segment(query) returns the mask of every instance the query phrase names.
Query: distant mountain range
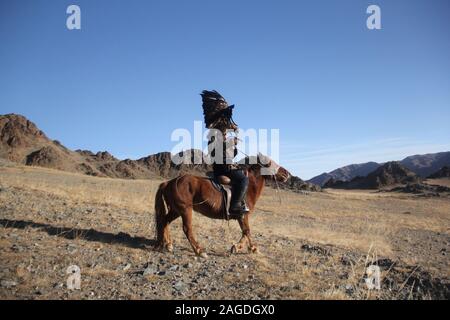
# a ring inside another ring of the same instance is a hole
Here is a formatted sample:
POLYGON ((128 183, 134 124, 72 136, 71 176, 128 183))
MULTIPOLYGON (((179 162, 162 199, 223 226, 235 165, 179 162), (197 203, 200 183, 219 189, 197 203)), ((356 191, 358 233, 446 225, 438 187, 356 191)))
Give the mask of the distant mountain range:
MULTIPOLYGON (((443 166, 450 166, 450 151, 430 154, 408 156, 399 162, 401 165, 410 170, 419 176, 425 178, 441 169, 443 166)), ((344 181, 342 182, 350 181, 357 177, 365 177, 372 172, 383 165, 383 163, 367 162, 368 163, 354 164, 339 168, 327 173, 321 174, 307 181, 309 182, 323 187, 331 178, 334 181, 344 181)))
POLYGON ((328 173, 323 173, 307 181, 321 186, 325 185, 325 183, 331 179, 338 181, 349 181, 354 178, 358 176, 365 176, 380 166, 380 164, 375 162, 366 162, 368 163, 357 164, 353 164, 336 169, 328 173))
POLYGON ((348 181, 336 180, 332 178, 325 183, 324 187, 347 189, 381 189, 398 185, 404 185, 410 183, 420 183, 422 179, 416 174, 404 166, 399 162, 391 161, 393 162, 388 162, 380 166, 365 176, 358 176, 348 181))
MULTIPOLYGON (((204 163, 200 164, 183 164, 177 165, 172 162, 170 152, 162 152, 135 160, 128 159, 119 160, 106 151, 94 153, 88 150, 70 150, 58 141, 49 139, 35 124, 23 116, 15 114, 0 115, 0 157, 19 164, 44 167, 102 177, 133 179, 150 179, 159 177, 172 178, 184 173, 189 173, 197 175, 206 175, 212 167, 204 163)), ((304 181, 298 177, 292 176, 286 183, 279 185, 283 188, 295 190, 308 190, 319 191, 320 187, 304 181)), ((188 157, 192 159, 203 156, 202 151, 192 149, 179 153, 183 157, 188 157)))
MULTIPOLYGON (((171 152, 162 152, 135 160, 128 159, 119 160, 106 151, 94 153, 88 150, 70 150, 58 141, 49 139, 35 124, 23 116, 15 114, 0 115, 0 157, 16 163, 27 165, 38 166, 102 177, 133 179, 171 178, 186 173, 205 175, 212 169, 206 163, 195 165, 175 165, 171 160, 171 152)), ((280 187, 295 190, 309 190, 318 191, 323 186, 338 186, 345 182, 353 182, 345 187, 354 188, 359 187, 364 188, 369 186, 382 185, 390 181, 395 183, 410 175, 405 169, 423 178, 435 173, 442 176, 448 175, 448 169, 437 172, 445 166, 450 166, 450 151, 431 154, 410 156, 398 162, 399 166, 391 164, 386 168, 383 164, 372 162, 349 165, 315 177, 305 182, 301 178, 293 176, 280 187), (381 172, 375 171, 380 168, 384 168, 381 172), (368 178, 363 182, 360 178, 368 178)), ((202 151, 198 150, 186 150, 179 155, 192 158, 203 156, 202 151)))

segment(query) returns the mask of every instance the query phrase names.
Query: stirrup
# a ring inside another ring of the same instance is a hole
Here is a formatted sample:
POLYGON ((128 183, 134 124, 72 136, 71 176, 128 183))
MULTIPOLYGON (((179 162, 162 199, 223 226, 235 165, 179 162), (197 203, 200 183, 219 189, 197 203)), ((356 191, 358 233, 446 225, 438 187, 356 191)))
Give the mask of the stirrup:
POLYGON ((230 209, 230 211, 228 215, 230 219, 234 219, 239 220, 243 219, 244 215, 244 213, 239 211, 240 212, 232 211, 230 209))
POLYGON ((246 205, 242 205, 238 207, 231 207, 229 210, 230 216, 236 217, 240 217, 241 218, 247 213, 250 211, 248 207, 246 205))

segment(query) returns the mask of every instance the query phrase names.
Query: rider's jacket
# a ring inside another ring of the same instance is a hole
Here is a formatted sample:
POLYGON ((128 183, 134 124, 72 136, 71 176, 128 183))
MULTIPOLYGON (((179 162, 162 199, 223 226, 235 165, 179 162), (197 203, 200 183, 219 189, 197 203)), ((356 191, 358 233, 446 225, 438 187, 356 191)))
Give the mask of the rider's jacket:
POLYGON ((233 163, 233 160, 236 156, 238 152, 236 145, 236 141, 232 138, 227 140, 223 139, 222 141, 216 141, 214 136, 210 138, 208 144, 208 148, 209 154, 212 160, 214 175, 217 176, 222 175, 226 175, 232 170, 237 168, 236 164, 233 163))

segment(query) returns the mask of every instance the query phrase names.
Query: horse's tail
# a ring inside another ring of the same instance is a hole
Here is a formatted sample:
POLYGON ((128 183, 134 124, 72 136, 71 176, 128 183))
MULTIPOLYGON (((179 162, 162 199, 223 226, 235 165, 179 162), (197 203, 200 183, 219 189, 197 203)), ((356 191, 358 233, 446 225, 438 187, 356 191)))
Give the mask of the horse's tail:
POLYGON ((161 245, 163 242, 164 231, 163 228, 163 222, 165 217, 167 213, 167 209, 163 193, 165 188, 167 184, 166 182, 160 184, 155 197, 155 215, 156 237, 157 245, 161 245))

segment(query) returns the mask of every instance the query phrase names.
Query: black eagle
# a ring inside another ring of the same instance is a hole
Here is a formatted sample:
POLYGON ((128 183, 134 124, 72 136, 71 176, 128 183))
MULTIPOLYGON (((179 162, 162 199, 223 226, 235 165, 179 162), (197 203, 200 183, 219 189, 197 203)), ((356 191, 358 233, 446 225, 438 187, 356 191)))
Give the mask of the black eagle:
POLYGON ((228 129, 236 130, 237 126, 232 117, 232 111, 235 105, 229 105, 223 97, 215 90, 211 91, 204 90, 201 94, 202 98, 202 104, 205 124, 206 128, 210 129, 214 128, 224 132, 228 129))

